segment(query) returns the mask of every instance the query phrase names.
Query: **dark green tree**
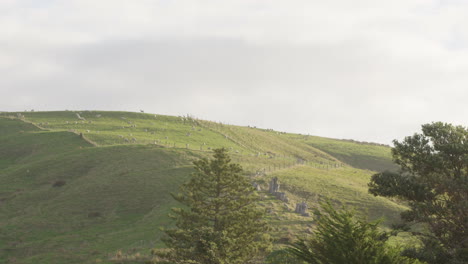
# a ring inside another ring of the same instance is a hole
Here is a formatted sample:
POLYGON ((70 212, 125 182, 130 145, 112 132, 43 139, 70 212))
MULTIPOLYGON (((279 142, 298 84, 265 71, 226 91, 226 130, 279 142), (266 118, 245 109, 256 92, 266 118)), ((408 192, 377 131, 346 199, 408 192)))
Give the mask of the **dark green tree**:
POLYGON ((344 209, 340 211, 336 211, 329 202, 321 205, 322 211, 318 216, 317 226, 311 237, 300 239, 292 244, 288 251, 307 263, 316 264, 412 264, 422 263, 417 260, 401 256, 398 248, 387 246, 386 241, 389 237, 386 232, 379 231, 378 227, 379 221, 369 222, 357 219, 352 211, 344 209))
POLYGON ((179 194, 173 195, 176 200, 183 204, 186 208, 174 208, 172 217, 175 221, 175 228, 165 230, 166 236, 163 240, 170 250, 157 254, 168 263, 234 264, 257 263, 267 252, 271 246, 271 242, 267 233, 268 227, 264 219, 264 210, 259 209, 256 203, 258 197, 247 177, 242 174, 241 165, 232 163, 225 148, 214 150, 214 159, 202 159, 194 162, 195 171, 189 181, 182 186, 179 194))
POLYGON ((407 251, 412 255, 431 263, 468 263, 468 145, 468 131, 466 127, 437 122, 422 126, 422 133, 407 137, 401 142, 395 140, 392 151, 393 159, 401 168, 400 173, 384 172, 373 175, 369 184, 369 192, 375 195, 399 198, 407 202, 410 209, 402 213, 402 218, 405 222, 407 230, 411 224, 422 224, 429 232, 412 232, 420 237, 424 245, 422 250, 407 251))

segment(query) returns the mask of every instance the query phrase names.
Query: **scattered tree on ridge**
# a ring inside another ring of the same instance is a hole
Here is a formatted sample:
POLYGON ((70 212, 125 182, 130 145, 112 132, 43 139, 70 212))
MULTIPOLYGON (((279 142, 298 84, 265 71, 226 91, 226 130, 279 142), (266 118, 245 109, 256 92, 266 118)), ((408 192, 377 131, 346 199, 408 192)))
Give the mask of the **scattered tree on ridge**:
POLYGON ((165 230, 166 236, 163 240, 170 250, 155 253, 163 259, 160 263, 192 263, 215 264, 236 264, 257 263, 272 246, 267 232, 269 228, 263 218, 265 213, 255 205, 258 197, 249 181, 242 173, 241 165, 232 163, 225 148, 214 150, 214 160, 202 159, 194 162, 195 171, 189 181, 181 187, 181 193, 172 196, 178 201, 183 204, 186 208, 174 208, 172 217, 175 221, 176 228, 165 230))
POLYGON ((414 264, 422 263, 417 260, 401 256, 398 248, 389 247, 386 243, 388 237, 387 233, 378 230, 379 220, 371 223, 361 220, 357 220, 353 212, 347 210, 337 211, 328 202, 321 205, 324 213, 320 213, 316 229, 310 238, 300 239, 292 244, 288 251, 307 263, 316 264, 414 264))
POLYGON ((407 137, 401 142, 395 140, 392 152, 394 161, 401 166, 401 173, 384 172, 373 175, 369 187, 369 192, 373 194, 388 197, 395 197, 407 201, 410 209, 401 215, 407 224, 414 223, 423 223, 430 231, 422 233, 412 232, 420 236, 424 245, 423 250, 414 250, 409 254, 431 263, 468 263, 468 130, 464 127, 438 122, 422 125, 422 133, 407 137))

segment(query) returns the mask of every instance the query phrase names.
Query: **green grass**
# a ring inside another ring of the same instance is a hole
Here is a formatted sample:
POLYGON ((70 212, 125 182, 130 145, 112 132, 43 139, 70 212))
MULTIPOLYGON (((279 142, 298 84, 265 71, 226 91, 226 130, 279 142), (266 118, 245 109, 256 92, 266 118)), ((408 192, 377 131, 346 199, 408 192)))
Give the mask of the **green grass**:
POLYGON ((330 199, 338 204, 357 209, 361 215, 373 220, 384 218, 387 225, 399 221, 399 213, 404 207, 381 197, 375 197, 367 192, 367 186, 372 172, 349 167, 342 167, 325 170, 308 166, 298 166, 287 170, 273 173, 269 177, 278 177, 282 186, 281 188, 295 196, 308 201, 313 207, 317 207, 318 203, 330 199))
POLYGON ((366 185, 372 172, 366 169, 382 170, 388 168, 390 148, 315 137, 309 137, 247 127, 231 126, 196 119, 139 113, 90 111, 26 112, 24 120, 15 119, 16 113, 0 113, 0 263, 14 263, 15 258, 19 263, 95 263, 96 259, 106 260, 118 250, 147 254, 152 247, 161 247, 159 227, 172 224, 167 215, 176 204, 169 194, 178 190, 178 186, 188 178, 192 170, 191 161, 211 154, 209 148, 227 147, 234 162, 240 163, 251 178, 265 187, 271 177, 278 176, 291 201, 287 206, 265 193, 261 193, 261 206, 269 209, 268 218, 273 227, 272 233, 279 245, 311 228, 314 222, 313 217, 303 217, 291 212, 297 202, 307 199, 314 208, 317 201, 326 197, 340 203, 351 205, 373 219, 385 216, 387 224, 398 219, 397 214, 403 207, 385 199, 368 195, 366 185), (65 182, 62 187, 53 187, 59 181, 65 182), (76 113, 87 120, 78 120, 76 113))
POLYGON ((397 165, 392 162, 389 147, 377 144, 364 143, 355 141, 339 140, 313 136, 303 136, 291 134, 289 138, 295 141, 298 141, 321 150, 346 163, 356 168, 371 170, 375 171, 392 170, 394 171, 398 169, 397 165))

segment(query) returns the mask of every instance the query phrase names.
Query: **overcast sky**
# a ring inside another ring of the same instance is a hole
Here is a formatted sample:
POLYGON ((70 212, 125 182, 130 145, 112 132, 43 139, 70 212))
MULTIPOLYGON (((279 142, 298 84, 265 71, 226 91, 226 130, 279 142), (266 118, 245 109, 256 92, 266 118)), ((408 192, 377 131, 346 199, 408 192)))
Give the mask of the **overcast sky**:
POLYGON ((47 110, 107 110, 144 111, 158 114, 181 115, 189 114, 199 118, 233 124, 254 126, 321 136, 387 143, 418 131, 423 123, 442 121, 467 126, 468 119, 468 1, 442 0, 353 0, 302 1, 266 0, 68 0, 0 0, 0 111, 47 110))

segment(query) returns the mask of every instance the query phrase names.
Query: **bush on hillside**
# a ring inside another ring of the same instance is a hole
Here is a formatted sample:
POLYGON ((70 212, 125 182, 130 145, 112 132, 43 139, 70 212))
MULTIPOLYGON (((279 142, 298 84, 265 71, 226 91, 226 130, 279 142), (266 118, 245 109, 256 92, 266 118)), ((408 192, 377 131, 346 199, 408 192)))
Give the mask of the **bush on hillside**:
POLYGON ((417 260, 401 256, 398 248, 394 248, 387 245, 386 241, 389 237, 387 233, 378 230, 378 221, 369 223, 365 221, 356 219, 354 213, 345 209, 341 211, 336 211, 329 202, 321 205, 323 210, 317 223, 317 227, 312 236, 307 238, 300 239, 292 244, 288 251, 300 259, 308 263, 315 264, 340 264, 344 263, 351 264, 413 264, 422 263, 417 260))
POLYGON ((54 182, 52 186, 53 187, 61 187, 65 185, 66 183, 66 181, 62 180, 58 180, 54 182))

